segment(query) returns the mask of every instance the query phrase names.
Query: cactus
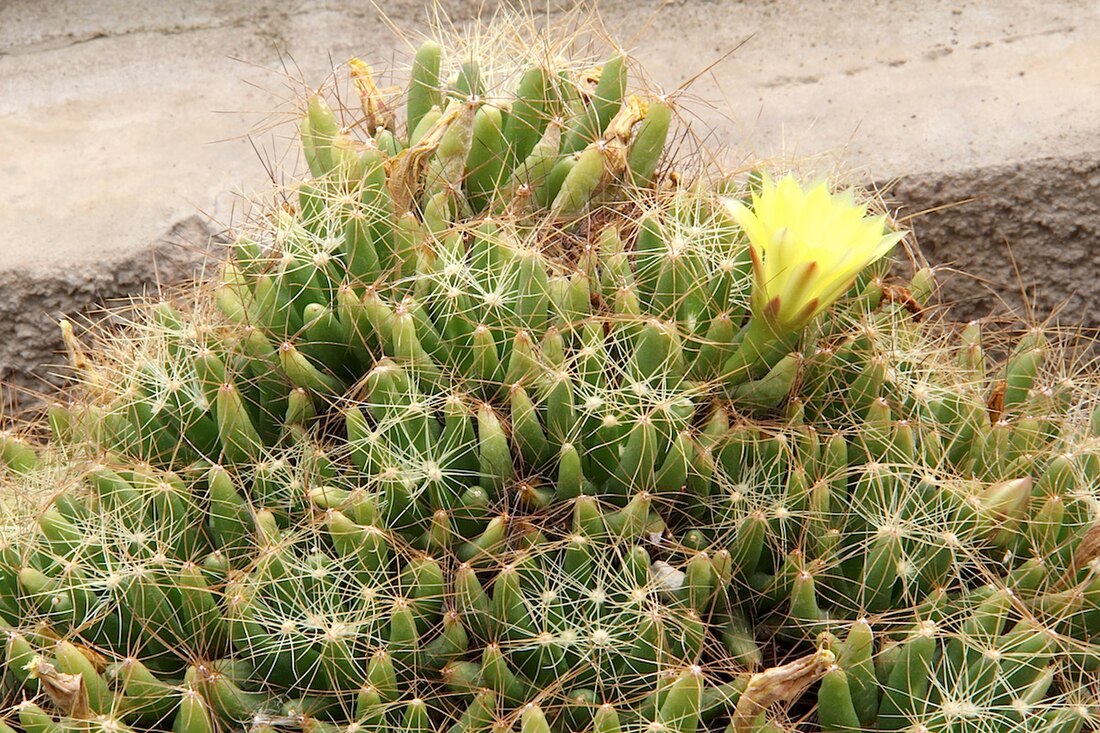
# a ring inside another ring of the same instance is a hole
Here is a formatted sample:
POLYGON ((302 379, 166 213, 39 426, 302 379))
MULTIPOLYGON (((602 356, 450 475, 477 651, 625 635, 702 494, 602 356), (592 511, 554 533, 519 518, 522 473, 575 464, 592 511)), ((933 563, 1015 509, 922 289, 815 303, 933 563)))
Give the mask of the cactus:
POLYGON ((525 733, 822 729, 1071 731, 1093 728, 1100 625, 1100 565, 1095 524, 1100 427, 1087 371, 1072 370, 1061 343, 1037 328, 1010 344, 978 323, 959 328, 934 314, 932 271, 919 269, 906 289, 894 283, 886 255, 903 237, 851 193, 804 187, 793 177, 676 174, 693 163, 665 152, 675 105, 662 96, 630 92, 627 58, 505 64, 428 41, 414 54, 402 119, 364 61, 348 63, 362 110, 333 109, 319 93, 305 104, 299 132, 308 175, 295 185, 296 204, 276 207, 241 236, 214 281, 133 310, 131 324, 85 348, 67 322, 61 326, 79 386, 47 412, 38 431, 0 434, 0 475, 14 498, 0 548, 0 618, 6 635, 2 685, 11 724, 28 731, 521 731, 525 733))

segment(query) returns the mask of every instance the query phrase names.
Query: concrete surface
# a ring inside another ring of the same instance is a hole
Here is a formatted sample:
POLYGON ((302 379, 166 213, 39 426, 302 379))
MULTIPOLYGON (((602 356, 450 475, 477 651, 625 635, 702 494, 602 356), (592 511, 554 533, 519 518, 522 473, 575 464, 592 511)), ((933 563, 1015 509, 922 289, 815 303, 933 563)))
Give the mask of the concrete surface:
MULTIPOLYGON (((719 60, 681 93, 680 104, 695 131, 715 127, 708 144, 722 146, 730 166, 759 155, 821 156, 828 165, 838 160, 856 181, 879 183, 910 213, 940 209, 912 220, 922 245, 936 263, 954 263, 984 276, 984 282, 958 278, 946 292, 970 314, 1033 293, 1039 314, 1063 304, 1062 319, 1099 324, 1100 238, 1100 2, 858 0, 806 3, 789 0, 609 0, 593 4, 610 31, 663 88, 673 91, 719 60)), ((119 0, 8 0, 0 5, 0 377, 22 387, 37 385, 56 345, 52 319, 90 304, 149 290, 191 272, 201 253, 240 217, 243 201, 270 186, 269 171, 285 161, 294 131, 286 122, 305 84, 316 85, 351 54, 385 66, 407 58, 410 46, 395 36, 373 4, 351 0, 206 0, 142 3, 119 0)), ((426 3, 392 0, 384 4, 391 21, 414 34, 430 16, 426 3)), ((496 3, 455 0, 443 4, 458 27, 498 9, 496 3)), ((561 22, 571 2, 541 3, 551 22, 561 22)))

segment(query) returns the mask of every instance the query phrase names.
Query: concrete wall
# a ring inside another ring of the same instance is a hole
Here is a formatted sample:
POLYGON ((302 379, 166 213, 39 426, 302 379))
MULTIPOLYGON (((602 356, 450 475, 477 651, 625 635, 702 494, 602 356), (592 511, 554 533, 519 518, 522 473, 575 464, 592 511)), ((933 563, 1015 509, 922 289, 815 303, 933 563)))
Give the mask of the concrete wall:
MULTIPOLYGON (((905 210, 930 260, 976 273, 982 279, 952 278, 947 293, 965 316, 1029 298, 1040 316, 1057 311, 1065 322, 1100 323, 1100 248, 1100 2, 850 0, 806 3, 792 0, 609 0, 594 4, 607 27, 665 90, 680 88, 704 69, 679 98, 694 130, 715 129, 710 139, 731 166, 758 156, 813 156, 849 171, 854 180, 878 185, 905 210)), ((121 0, 10 0, 0 5, 0 377, 19 390, 40 388, 57 345, 53 319, 95 303, 148 291, 192 272, 203 251, 240 217, 243 201, 270 186, 269 170, 284 162, 294 130, 286 123, 304 86, 322 83, 333 66, 356 54, 382 65, 407 59, 412 45, 394 34, 372 4, 355 0, 256 0, 135 3, 121 0)), ((422 29, 430 11, 422 2, 385 2, 390 21, 404 29, 422 29)), ((499 9, 495 3, 453 0, 444 4, 458 26, 499 9)), ((551 22, 563 22, 572 4, 550 3, 551 22)))

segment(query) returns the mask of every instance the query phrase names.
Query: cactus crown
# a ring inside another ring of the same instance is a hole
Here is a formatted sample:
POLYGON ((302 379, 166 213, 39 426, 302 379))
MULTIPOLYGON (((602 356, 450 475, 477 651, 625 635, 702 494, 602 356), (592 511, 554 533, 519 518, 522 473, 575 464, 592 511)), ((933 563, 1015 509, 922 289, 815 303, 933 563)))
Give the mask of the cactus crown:
POLYGON ((904 287, 891 281, 883 254, 900 240, 847 194, 756 176, 686 176, 665 145, 675 121, 669 98, 629 89, 627 57, 615 52, 600 65, 564 57, 565 46, 491 34, 452 53, 433 41, 419 46, 400 100, 357 58, 347 66, 359 108, 335 110, 315 94, 300 117, 307 176, 296 185, 297 202, 274 208, 238 240, 214 284, 136 310, 133 323, 86 351, 65 324, 66 343, 82 383, 73 402, 50 408, 48 447, 5 433, 0 441, 6 481, 27 495, 57 488, 30 531, 10 531, 0 549, 0 617, 7 629, 4 684, 23 730, 500 731, 583 733, 781 729, 1062 730, 1092 729, 1100 591, 1095 531, 1100 421, 1089 417, 1088 374, 1069 374, 1061 348, 1035 329, 994 359, 981 323, 957 329, 926 312, 935 283, 924 268, 904 287))

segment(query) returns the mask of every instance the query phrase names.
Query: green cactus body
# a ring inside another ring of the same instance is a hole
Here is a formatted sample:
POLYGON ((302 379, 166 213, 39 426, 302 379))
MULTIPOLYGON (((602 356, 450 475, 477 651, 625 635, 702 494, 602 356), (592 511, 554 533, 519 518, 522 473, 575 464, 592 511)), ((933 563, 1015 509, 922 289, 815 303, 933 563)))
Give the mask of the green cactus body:
MULTIPOLYGON (((299 129, 309 177, 293 186, 293 200, 242 236, 212 285, 134 313, 133 326, 85 351, 65 321, 62 336, 84 385, 44 417, 41 444, 13 431, 0 434, 0 478, 13 497, 50 493, 16 530, 0 537, 0 615, 5 631, 3 690, 11 723, 26 731, 300 731, 596 733, 703 733, 710 730, 1035 731, 1059 733, 1093 729, 1100 632, 1100 570, 1094 530, 1100 460, 1087 377, 1067 378, 1057 342, 1033 330, 1008 349, 981 323, 956 330, 918 318, 936 288, 930 269, 917 271, 904 304, 882 258, 824 288, 814 278, 829 262, 793 261, 781 293, 760 281, 769 257, 754 226, 777 208, 767 194, 778 185, 793 204, 795 182, 680 174, 700 167, 664 145, 676 122, 667 98, 628 93, 627 60, 619 53, 588 73, 594 59, 502 61, 428 41, 414 55, 402 124, 356 126, 357 114, 311 96, 299 129)), ((865 209, 823 189, 807 192, 810 216, 834 204, 873 230, 865 209)))

